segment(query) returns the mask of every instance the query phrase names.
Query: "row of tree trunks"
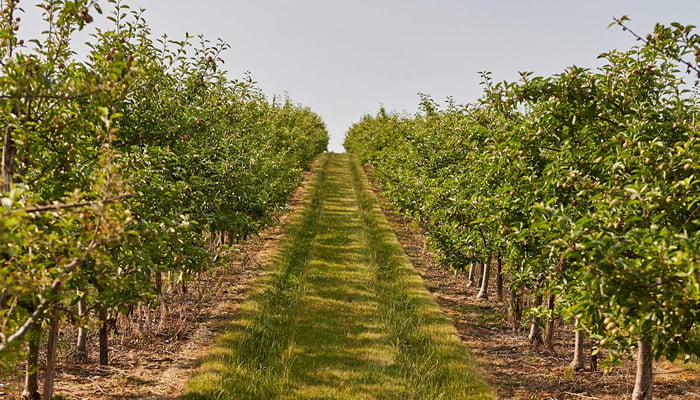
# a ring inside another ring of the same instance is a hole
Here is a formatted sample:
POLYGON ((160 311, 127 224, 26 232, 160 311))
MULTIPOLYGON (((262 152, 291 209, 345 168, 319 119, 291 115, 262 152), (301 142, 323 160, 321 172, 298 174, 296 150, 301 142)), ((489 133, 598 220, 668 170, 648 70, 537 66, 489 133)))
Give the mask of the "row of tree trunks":
POLYGON ((237 241, 237 237, 235 232, 221 231, 210 231, 209 234, 209 249, 211 252, 215 252, 223 245, 234 245, 237 241))
MULTIPOLYGON (((637 358, 637 370, 632 400, 652 400, 653 375, 652 377, 653 365, 652 346, 650 342, 642 338, 638 341, 637 358)), ((556 296, 550 293, 547 297, 546 306, 548 317, 544 325, 539 315, 535 315, 530 319, 528 338, 535 348, 541 345, 552 351, 556 320, 554 316, 554 311, 556 304, 556 296)), ((488 255, 486 262, 476 261, 471 264, 468 272, 467 283, 468 287, 474 287, 477 282, 479 283, 479 290, 476 297, 483 300, 489 300, 489 291, 490 271, 493 261, 492 255, 488 255)), ((509 316, 514 330, 519 331, 522 325, 523 299, 517 288, 511 285, 508 292, 509 316)), ((586 340, 585 335, 578 327, 578 322, 576 320, 574 334, 574 350, 573 359, 570 365, 573 370, 580 371, 585 369, 586 340)), ((496 284, 497 296, 500 301, 503 297, 503 280, 502 259, 499 254, 496 259, 496 284)), ((589 354, 590 371, 596 371, 598 362, 597 352, 591 347, 589 354)), ((545 297, 540 293, 534 295, 533 307, 538 308, 543 306, 545 297)), ((539 278, 535 285, 535 289, 542 284, 543 279, 539 278)))
MULTIPOLYGON (((34 325, 26 336, 27 348, 27 361, 25 369, 25 378, 24 387, 21 397, 27 400, 49 399, 53 398, 54 387, 58 349, 58 340, 60 328, 60 313, 54 307, 46 319, 49 325, 46 350, 46 364, 44 369, 43 396, 39 393, 39 355, 42 333, 41 322, 34 325)), ((108 314, 106 306, 101 306, 98 311, 101 324, 99 335, 99 357, 100 365, 108 365, 108 314)), ((77 347, 84 353, 78 353, 78 357, 83 357, 87 359, 86 343, 87 335, 87 328, 81 327, 79 331, 77 347)), ((79 312, 86 312, 83 304, 79 312)))
POLYGON ((57 340, 59 332, 59 319, 58 312, 55 310, 49 319, 50 323, 46 359, 46 366, 44 370, 44 375, 43 398, 39 391, 39 364, 38 362, 41 338, 41 330, 38 326, 31 329, 27 336, 27 363, 25 371, 25 380, 22 398, 27 400, 48 399, 53 398, 54 386, 55 370, 57 355, 57 340))

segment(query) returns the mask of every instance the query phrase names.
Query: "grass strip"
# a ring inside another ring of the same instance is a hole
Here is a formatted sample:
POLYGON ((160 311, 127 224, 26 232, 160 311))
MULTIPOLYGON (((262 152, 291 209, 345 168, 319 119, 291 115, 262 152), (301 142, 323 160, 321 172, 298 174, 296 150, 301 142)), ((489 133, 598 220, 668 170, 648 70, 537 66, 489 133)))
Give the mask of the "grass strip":
POLYGON ((294 325, 299 313, 299 301, 303 295, 305 273, 312 255, 313 241, 317 233, 318 221, 326 194, 326 171, 329 158, 325 155, 309 187, 300 214, 292 217, 279 252, 272 259, 271 272, 257 283, 248 300, 241 305, 234 320, 227 326, 226 331, 198 368, 198 373, 188 384, 189 392, 181 398, 189 400, 218 399, 234 399, 266 400, 275 399, 286 390, 289 372, 294 367, 294 358, 290 356, 290 347, 293 341, 294 325))
POLYGON ((374 274, 368 263, 369 259, 361 242, 363 226, 358 215, 358 208, 352 186, 347 154, 332 154, 328 167, 327 192, 323 210, 318 223, 317 234, 312 252, 314 256, 307 269, 304 294, 298 307, 303 310, 296 322, 293 349, 296 364, 290 372, 288 391, 280 398, 285 400, 318 399, 404 399, 404 383, 396 362, 396 352, 387 339, 379 317, 377 297, 373 288, 374 274))
POLYGON ((366 176, 356 160, 349 159, 352 174, 352 182, 359 209, 359 215, 364 227, 364 242, 370 258, 370 264, 375 272, 375 289, 378 297, 380 318, 390 340, 396 351, 398 364, 406 384, 402 399, 450 399, 485 400, 496 398, 479 373, 477 367, 458 337, 454 326, 440 311, 437 305, 425 288, 422 280, 403 251, 380 208, 377 199, 370 191, 366 176))
POLYGON ((330 154, 324 158, 307 192, 304 207, 291 219, 281 248, 267 267, 270 272, 258 281, 248 299, 240 307, 215 347, 202 362, 197 375, 189 382, 190 392, 182 398, 189 400, 218 399, 270 399, 284 400, 319 399, 354 400, 459 399, 480 400, 493 399, 489 389, 480 378, 450 322, 442 315, 400 247, 377 203, 358 164, 346 154, 330 154))

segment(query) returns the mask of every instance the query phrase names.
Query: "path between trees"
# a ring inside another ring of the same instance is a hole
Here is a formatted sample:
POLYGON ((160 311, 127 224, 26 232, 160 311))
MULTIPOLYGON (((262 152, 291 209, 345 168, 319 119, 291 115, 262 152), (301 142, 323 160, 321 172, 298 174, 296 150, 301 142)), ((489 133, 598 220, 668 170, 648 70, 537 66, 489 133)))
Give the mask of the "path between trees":
POLYGON ((305 196, 305 206, 294 215, 278 253, 272 257, 267 273, 257 283, 207 357, 203 359, 195 377, 190 382, 186 399, 208 399, 231 398, 262 399, 493 399, 491 391, 484 383, 450 321, 441 313, 397 241, 368 186, 365 176, 358 164, 345 154, 325 155, 305 196))

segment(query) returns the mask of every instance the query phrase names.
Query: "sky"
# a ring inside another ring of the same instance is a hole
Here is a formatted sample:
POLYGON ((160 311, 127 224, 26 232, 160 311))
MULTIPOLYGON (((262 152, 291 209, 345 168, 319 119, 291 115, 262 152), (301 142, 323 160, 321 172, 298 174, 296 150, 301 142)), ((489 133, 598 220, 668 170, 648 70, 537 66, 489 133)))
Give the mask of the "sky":
MULTIPOLYGON (((626 49, 636 44, 634 38, 617 27, 607 28, 615 16, 627 15, 632 19, 627 26, 643 35, 651 31, 655 23, 700 24, 700 1, 696 0, 488 0, 355 0, 351 1, 323 0, 121 0, 135 9, 144 8, 146 18, 155 36, 166 34, 173 39, 183 38, 185 33, 202 34, 211 40, 222 39, 232 47, 222 56, 231 78, 242 77, 247 71, 269 97, 286 94, 295 102, 309 107, 323 118, 331 135, 329 151, 343 151, 342 144, 347 129, 365 115, 376 113, 381 106, 392 111, 414 113, 419 102, 418 93, 426 93, 441 102, 450 96, 458 103, 473 102, 481 96, 479 71, 490 71, 495 80, 518 80, 520 70, 546 76, 562 72, 567 66, 596 67, 600 53, 613 49, 626 49)), ((28 11, 36 1, 23 0, 22 4, 28 11)), ((23 29, 33 30, 31 17, 23 29)), ((96 26, 104 22, 96 18, 96 26)))

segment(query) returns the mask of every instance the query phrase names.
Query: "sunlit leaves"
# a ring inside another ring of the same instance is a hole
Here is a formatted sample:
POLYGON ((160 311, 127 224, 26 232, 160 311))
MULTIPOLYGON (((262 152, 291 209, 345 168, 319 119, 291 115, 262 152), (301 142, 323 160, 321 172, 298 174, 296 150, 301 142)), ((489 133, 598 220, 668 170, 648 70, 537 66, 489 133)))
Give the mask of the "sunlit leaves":
POLYGON ((91 303, 123 311, 137 302, 153 304, 161 294, 161 273, 180 282, 196 272, 205 270, 217 257, 209 239, 223 235, 240 240, 273 222, 315 156, 326 149, 328 139, 324 124, 313 112, 287 100, 271 105, 249 77, 232 82, 221 69, 221 54, 229 45, 186 34, 184 40, 151 40, 150 29, 140 10, 132 10, 126 2, 109 1, 111 28, 97 29, 88 44, 90 51, 85 61, 76 59, 70 47, 75 32, 92 22, 93 14, 104 11, 97 1, 48 0, 41 3, 46 31, 41 37, 23 43, 15 37, 18 9, 16 1, 3 2, 0 24, 0 117, 3 127, 1 144, 11 160, 12 191, 0 195, 0 345, 38 306, 70 312, 76 301, 76 292, 91 303))
POLYGON ((557 75, 545 78, 522 72, 520 82, 494 82, 484 73, 484 95, 477 105, 453 106, 442 110, 424 95, 421 102, 424 110, 415 116, 388 115, 385 111, 356 123, 347 134, 346 147, 371 166, 386 196, 427 227, 433 245, 449 265, 460 269, 475 259, 497 251, 509 261, 511 282, 532 292, 546 290, 559 296, 559 312, 566 317, 576 316, 585 330, 611 348, 625 352, 641 336, 652 338, 656 357, 698 352, 696 329, 700 304, 698 256, 700 198, 697 96, 683 83, 685 75, 698 65, 687 62, 689 53, 695 55, 699 39, 692 26, 659 26, 637 47, 624 51, 614 50, 600 56, 607 62, 595 71, 574 66, 557 75))

